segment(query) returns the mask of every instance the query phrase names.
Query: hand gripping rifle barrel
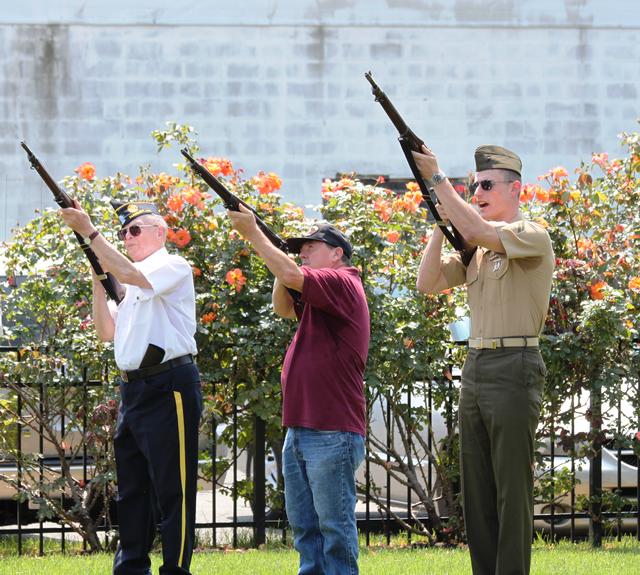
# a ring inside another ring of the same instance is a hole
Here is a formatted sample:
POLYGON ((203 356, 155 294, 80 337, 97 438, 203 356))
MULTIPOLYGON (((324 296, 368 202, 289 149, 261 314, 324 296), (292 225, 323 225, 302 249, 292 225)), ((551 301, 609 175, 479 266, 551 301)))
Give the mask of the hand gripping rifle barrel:
MULTIPOLYGON (((96 255, 81 235, 74 231, 75 236, 96 275, 102 284, 108 296, 118 304, 121 302, 120 287, 116 279, 109 272, 104 272, 96 255)), ((37 171, 40 176, 52 193, 57 204, 62 208, 66 208, 73 207, 73 202, 69 196, 52 178, 37 158, 23 141, 21 141, 21 146, 25 151, 32 168, 37 171)))
MULTIPOLYGON (((215 176, 204 166, 192 157, 187 148, 182 148, 181 153, 189 163, 191 169, 199 175, 204 181, 221 199, 226 209, 233 211, 239 211, 239 205, 242 205, 252 212, 255 218, 257 225, 272 244, 284 253, 289 253, 288 243, 270 229, 268 225, 261 219, 255 209, 239 198, 234 194, 215 176)), ((302 305, 300 292, 287 288, 293 299, 296 306, 302 305)))
POLYGON ((375 101, 379 102, 385 112, 398 131, 400 144, 414 177, 420 188, 424 202, 435 221, 453 247, 461 254, 463 261, 467 266, 474 252, 465 250, 463 240, 457 229, 451 223, 451 231, 445 222, 441 219, 431 195, 432 190, 426 184, 413 157, 412 152, 422 152, 423 141, 410 129, 388 97, 372 78, 371 72, 366 72, 365 77, 371 85, 375 101))

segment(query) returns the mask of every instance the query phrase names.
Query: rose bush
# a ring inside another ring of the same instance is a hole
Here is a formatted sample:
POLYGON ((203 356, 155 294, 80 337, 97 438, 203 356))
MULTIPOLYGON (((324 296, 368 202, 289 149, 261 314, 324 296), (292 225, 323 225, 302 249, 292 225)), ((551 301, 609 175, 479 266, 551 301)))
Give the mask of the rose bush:
MULTIPOLYGON (((320 215, 347 232, 354 247, 353 263, 361 269, 371 313, 371 344, 366 376, 368 408, 373 417, 382 418, 384 434, 372 429, 368 437, 369 463, 382 466, 412 493, 412 501, 428 513, 403 524, 433 541, 459 541, 464 535, 457 493, 456 385, 452 385, 449 365, 462 365, 464 349, 451 345, 447 326, 466 304, 463 287, 425 298, 415 292, 415 276, 421 254, 430 237, 430 226, 415 182, 399 195, 387 189, 383 180, 368 186, 349 175, 322 183, 320 215), (444 438, 432 436, 432 408, 446 415, 449 432, 444 438), (435 472, 434 481, 428 481, 430 465, 435 472)), ((638 385, 637 320, 640 291, 640 265, 636 246, 639 228, 637 211, 640 152, 637 134, 624 135, 625 157, 611 161, 600 153, 578 168, 573 183, 566 168, 554 168, 537 183, 523 187, 522 212, 547 226, 554 242, 557 264, 543 351, 549 370, 541 434, 577 453, 609 438, 639 450, 630 425, 613 433, 606 416, 590 405, 591 430, 583 435, 572 434, 565 399, 597 398, 607 406, 638 385)), ((183 164, 177 163, 175 174, 154 173, 145 165, 134 179, 121 174, 99 178, 99 169, 85 163, 63 184, 85 206, 104 235, 115 244, 116 219, 107 200, 151 199, 157 203, 170 228, 169 247, 191 263, 196 287, 198 362, 206 394, 204 426, 209 431, 219 423, 236 423, 238 447, 251 450, 255 415, 267 422, 267 438, 277 455, 281 446, 279 366, 296 324, 276 318, 270 307, 272 276, 250 247, 232 229, 217 197, 183 164)), ((9 275, 24 277, 2 302, 14 338, 24 349, 21 363, 8 355, 2 358, 2 373, 13 394, 1 407, 3 416, 18 421, 14 398, 21 393, 18 382, 72 385, 87 378, 78 372, 83 365, 91 377, 107 382, 115 378, 111 346, 98 342, 91 327, 89 274, 86 260, 53 211, 47 210, 17 232, 6 250, 9 275)), ((152 134, 161 151, 174 143, 184 146, 235 193, 255 208, 278 235, 286 236, 304 234, 309 224, 301 208, 284 201, 278 191, 282 182, 276 174, 262 171, 248 178, 226 158, 200 156, 192 127, 174 124, 152 134)), ((96 469, 95 483, 110 486, 113 473, 109 444, 112 425, 86 426, 105 465, 96 469)), ((92 392, 89 403, 69 403, 65 416, 70 423, 115 399, 113 387, 105 383, 92 392)), ((560 487, 554 477, 542 482, 538 496, 545 501, 557 498, 560 487)), ((368 493, 382 508, 387 507, 384 486, 372 484, 368 493)), ((82 501, 82 487, 68 480, 64 488, 82 501)), ((250 497, 253 485, 248 480, 238 485, 238 495, 250 497)), ((52 497, 42 497, 43 509, 59 514, 52 497)), ((222 440, 233 444, 233 424, 222 430, 222 440)), ((10 426, 5 426, 4 447, 11 450, 10 426)), ((218 476, 230 462, 218 460, 215 470, 218 476)), ((25 498, 37 493, 19 485, 25 498)), ((637 414, 637 392, 630 396, 637 414)), ((273 491, 271 505, 281 505, 273 491)), ((47 417, 55 419, 59 405, 47 417)))
MULTIPOLYGON (((640 263, 637 246, 640 235, 640 219, 638 210, 640 170, 640 137, 636 134, 621 134, 624 157, 610 160, 606 154, 594 153, 590 161, 583 163, 576 169, 572 178, 564 167, 558 167, 539 177, 540 184, 526 186, 523 195, 525 213, 548 227, 556 256, 556 268, 542 349, 548 369, 543 421, 538 433, 554 442, 557 448, 577 457, 590 456, 605 443, 611 448, 631 449, 640 454, 638 438, 638 319, 640 263), (580 428, 581 417, 589 423, 588 429, 580 428)), ((554 477, 549 472, 540 483, 539 499, 549 504, 560 499, 574 483, 570 475, 561 473, 554 477)), ((588 500, 582 498, 578 505, 594 512, 603 501, 612 511, 626 503, 612 491, 588 500)))

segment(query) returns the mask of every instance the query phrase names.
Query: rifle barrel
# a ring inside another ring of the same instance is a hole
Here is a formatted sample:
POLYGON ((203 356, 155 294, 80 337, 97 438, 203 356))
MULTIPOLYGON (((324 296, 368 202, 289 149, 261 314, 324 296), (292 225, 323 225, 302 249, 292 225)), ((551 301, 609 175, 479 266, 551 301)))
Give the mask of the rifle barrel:
MULTIPOLYGON (((122 298, 119 292, 119 284, 113 275, 103 270, 97 256, 87 244, 79 233, 74 231, 75 236, 90 264, 99 280, 102 284, 108 296, 118 304, 121 302, 122 298)), ((21 145, 27 154, 28 159, 33 169, 35 169, 52 193, 57 204, 63 208, 68 208, 73 206, 73 202, 69 196, 53 179, 38 159, 28 147, 24 141, 21 141, 21 145)))

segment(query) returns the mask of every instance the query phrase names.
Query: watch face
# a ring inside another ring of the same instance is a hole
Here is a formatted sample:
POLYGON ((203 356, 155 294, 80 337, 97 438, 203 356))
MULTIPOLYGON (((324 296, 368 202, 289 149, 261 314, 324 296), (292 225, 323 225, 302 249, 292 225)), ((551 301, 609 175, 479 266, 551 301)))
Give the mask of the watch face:
POLYGON ((438 172, 432 177, 432 181, 433 185, 436 185, 440 183, 446 179, 446 177, 442 172, 438 172))

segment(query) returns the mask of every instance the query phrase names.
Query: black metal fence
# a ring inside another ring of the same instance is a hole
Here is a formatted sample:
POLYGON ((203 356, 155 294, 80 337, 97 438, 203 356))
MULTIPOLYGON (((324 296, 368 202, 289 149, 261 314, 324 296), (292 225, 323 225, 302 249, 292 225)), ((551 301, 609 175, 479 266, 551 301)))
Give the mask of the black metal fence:
MULTIPOLYGON (((610 527, 620 538, 625 530, 634 532, 640 541, 640 469, 637 452, 622 438, 629 430, 622 420, 635 420, 637 433, 640 429, 640 414, 628 410, 622 398, 617 405, 608 407, 617 411, 618 433, 595 444, 587 459, 568 455, 557 448, 556 426, 550 422, 548 434, 548 450, 543 459, 553 487, 555 476, 570 474, 571 488, 566 495, 552 492, 536 509, 535 526, 552 537, 569 537, 573 540, 584 538, 589 532, 595 546, 610 527), (587 497, 591 498, 589 506, 580 511, 579 502, 587 497)), ((199 520, 196 526, 212 545, 227 544, 234 546, 264 543, 269 532, 286 541, 287 535, 286 518, 267 506, 267 490, 278 478, 278 459, 266 444, 265 422, 255 417, 253 448, 248 456, 238 451, 239 408, 234 401, 227 425, 231 427, 229 446, 218 441, 220 419, 213 415, 204 424, 208 436, 203 466, 208 467, 211 480, 201 483, 202 495, 210 494, 210 503, 199 503, 199 514, 208 516, 209 520, 199 520), (250 472, 253 483, 251 510, 238 499, 238 484, 250 472), (232 462, 224 474, 219 472, 223 462, 232 462)), ((39 553, 45 553, 44 538, 55 535, 63 552, 66 548, 72 528, 66 523, 49 523, 37 519, 31 504, 5 483, 0 482, 0 536, 16 536, 17 552, 22 554, 24 538, 37 536, 39 553)), ((391 511, 408 520, 416 516, 411 490, 407 489, 399 496, 392 496, 392 479, 387 469, 384 480, 386 511, 380 513, 370 493, 372 475, 386 472, 367 457, 364 467, 364 492, 358 508, 358 524, 369 545, 371 533, 383 531, 388 538, 399 529, 391 511)), ((55 465, 49 459, 42 426, 38 424, 29 429, 37 438, 37 445, 29 444, 38 462, 35 478, 45 482, 55 465)), ((85 444, 77 458, 69 462, 78 474, 77 480, 86 485, 97 462, 89 456, 85 444)), ((26 471, 20 459, 12 459, 3 452, 0 464, 0 474, 22 480, 26 471)), ((88 406, 90 390, 107 385, 104 380, 89 380, 85 371, 80 380, 65 384, 79 391, 88 406)), ((19 393, 9 393, 8 384, 13 374, 5 373, 0 380, 0 399, 13 401, 19 415, 25 410, 19 393)), ((117 529, 117 520, 112 522, 108 511, 98 526, 107 543, 117 529)), ((447 435, 455 432, 453 406, 449 403, 442 414, 447 435)), ((24 449, 25 425, 18 421, 15 426, 15 448, 20 454, 24 449)), ((601 399, 595 395, 589 398, 590 421, 595 421, 594 414, 603 409, 601 399)), ((44 408, 45 387, 42 383, 32 384, 39 392, 39 405, 44 408)), ((77 433, 86 438, 87 418, 86 408, 77 433)), ((430 491, 436 479, 430 464, 425 473, 430 491)), ((19 360, 22 352, 16 347, 0 347, 0 353, 13 353, 19 360)), ((70 430, 63 416, 58 422, 61 437, 70 430)), ((571 433, 583 422, 574 411, 571 421, 571 433)), ((431 415, 434 409, 430 386, 425 401, 431 415)), ((457 386, 455 378, 432 385, 457 386)), ((387 446, 395 440, 387 430, 386 436, 387 446)), ((635 388, 636 397, 628 405, 636 405, 640 390, 635 388)), ((385 407, 391 409, 387 400, 385 407)))

